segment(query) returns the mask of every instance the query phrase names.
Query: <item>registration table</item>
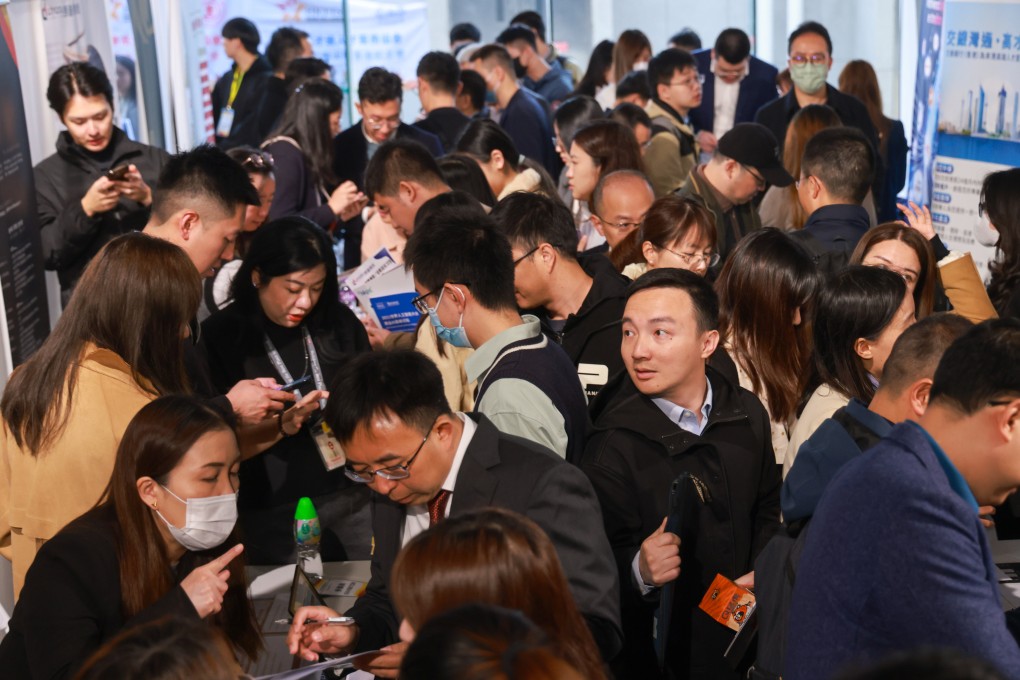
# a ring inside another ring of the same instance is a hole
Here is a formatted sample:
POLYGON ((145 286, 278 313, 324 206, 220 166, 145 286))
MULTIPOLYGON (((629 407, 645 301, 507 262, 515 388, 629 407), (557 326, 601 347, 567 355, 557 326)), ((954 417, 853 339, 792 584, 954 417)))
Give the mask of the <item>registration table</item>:
MULTIPOLYGON (((280 567, 250 566, 245 569, 257 620, 264 639, 264 650, 257 662, 246 667, 246 672, 255 677, 281 672, 292 668, 294 661, 287 648, 286 637, 289 627, 290 613, 289 609, 291 588, 294 578, 295 565, 280 567)), ((342 614, 351 608, 365 588, 370 577, 370 561, 358 561, 323 563, 323 581, 319 584, 318 589, 330 607, 342 614)))

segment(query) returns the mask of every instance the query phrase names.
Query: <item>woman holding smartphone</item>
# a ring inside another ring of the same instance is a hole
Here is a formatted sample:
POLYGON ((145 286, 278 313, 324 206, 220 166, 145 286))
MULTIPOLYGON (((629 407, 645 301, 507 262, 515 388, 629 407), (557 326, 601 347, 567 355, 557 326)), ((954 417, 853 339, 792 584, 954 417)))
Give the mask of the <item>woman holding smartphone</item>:
POLYGON ((240 458, 236 436, 225 415, 194 397, 178 395, 158 398, 141 409, 126 428, 103 502, 76 519, 45 544, 29 571, 6 636, 0 646, 0 675, 15 678, 70 678, 97 649, 121 631, 168 615, 203 621, 229 639, 235 653, 240 650, 254 659, 262 645, 244 578, 243 548, 235 536, 237 473, 240 458))
POLYGON ((45 269, 56 270, 61 286, 62 305, 66 306, 72 291, 86 265, 103 246, 118 235, 143 228, 149 219, 153 187, 168 156, 164 150, 132 141, 113 122, 113 88, 104 71, 83 62, 76 62, 59 67, 51 76, 47 91, 48 102, 66 128, 58 137, 55 153, 38 164, 34 170, 45 269))
MULTIPOLYGON (((325 404, 325 391, 350 354, 371 350, 366 331, 353 312, 339 302, 336 261, 329 235, 310 220, 298 216, 273 220, 256 231, 232 285, 232 303, 204 321, 200 341, 207 359, 211 378, 217 389, 229 388, 240 380, 270 375, 298 396, 298 409, 312 399, 325 404)), ((239 470, 244 491, 239 498, 240 523, 249 561, 255 564, 285 564, 294 562, 293 520, 297 501, 304 496, 312 498, 322 527, 321 553, 324 560, 369 559, 371 538, 368 489, 349 481, 342 472, 343 461, 330 446, 329 432, 322 427, 321 417, 315 416, 300 426, 276 419, 263 425, 240 442, 246 457, 239 470)))

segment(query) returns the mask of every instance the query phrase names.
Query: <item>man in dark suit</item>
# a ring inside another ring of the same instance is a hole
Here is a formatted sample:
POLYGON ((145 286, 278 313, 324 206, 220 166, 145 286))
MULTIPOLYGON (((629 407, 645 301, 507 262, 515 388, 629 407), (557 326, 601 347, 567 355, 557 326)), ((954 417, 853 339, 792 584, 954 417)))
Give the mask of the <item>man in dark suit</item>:
POLYGON ((789 66, 793 87, 788 94, 762 107, 755 116, 755 121, 768 127, 776 137, 782 150, 788 125, 793 116, 803 107, 812 104, 827 105, 835 111, 844 125, 857 128, 865 135, 877 153, 878 145, 877 133, 864 104, 853 96, 844 94, 827 83, 826 79, 832 64, 832 43, 826 28, 819 23, 810 21, 802 24, 792 32, 788 40, 789 66))
POLYGON ((701 104, 690 111, 690 118, 698 134, 698 139, 702 152, 711 153, 715 150, 717 140, 737 123, 753 121, 757 110, 778 97, 775 82, 778 71, 774 66, 750 54, 751 44, 748 35, 738 28, 727 28, 719 34, 713 49, 699 51, 694 53, 699 72, 705 76, 701 104))
POLYGON ((455 99, 460 89, 460 67, 452 55, 443 52, 433 51, 423 56, 417 67, 418 94, 427 117, 415 123, 414 127, 436 135, 440 140, 446 153, 453 152, 457 139, 470 122, 469 118, 456 107, 455 99))
MULTIPOLYGON (((487 506, 507 508, 531 518, 547 533, 556 549, 578 606, 606 660, 614 656, 623 644, 619 620, 619 586, 611 549, 601 523, 601 513, 592 486, 583 473, 545 448, 524 439, 500 433, 486 417, 451 412, 444 394, 441 375, 428 358, 417 352, 401 351, 367 354, 351 358, 334 384, 324 417, 347 455, 346 473, 353 480, 368 484, 373 491, 373 530, 375 541, 371 579, 366 593, 347 614, 357 621, 354 626, 318 626, 305 621, 336 615, 326 608, 304 608, 296 614, 288 639, 291 652, 313 660, 318 655, 389 647, 364 670, 385 675, 398 669, 406 644, 396 643, 399 620, 388 593, 391 567, 402 546, 443 518, 487 506)), ((436 568, 422 563, 421 569, 436 568)))
MULTIPOLYGON (((436 157, 443 155, 443 148, 439 138, 428 132, 401 122, 402 84, 400 77, 379 67, 367 69, 359 81, 357 111, 363 117, 357 123, 340 133, 334 140, 334 172, 338 183, 351 180, 360 188, 364 188, 364 174, 369 161, 381 144, 395 137, 413 139, 421 143, 436 157)), ((349 269, 360 264, 361 236, 365 222, 358 216, 342 224, 342 234, 344 241, 344 268, 349 269)))

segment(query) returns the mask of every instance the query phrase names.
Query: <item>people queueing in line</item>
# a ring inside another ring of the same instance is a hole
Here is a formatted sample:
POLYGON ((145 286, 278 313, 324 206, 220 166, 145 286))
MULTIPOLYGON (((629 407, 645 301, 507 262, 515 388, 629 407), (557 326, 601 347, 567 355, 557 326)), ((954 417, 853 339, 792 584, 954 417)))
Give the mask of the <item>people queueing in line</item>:
POLYGON ((381 677, 548 677, 736 678, 765 658, 786 678, 832 677, 848 668, 950 667, 950 647, 1011 676, 1020 673, 1020 655, 997 601, 984 526, 1009 527, 1020 427, 1018 170, 991 173, 982 187, 979 241, 997 248, 987 289, 970 253, 947 249, 928 206, 896 203, 906 156, 901 125, 883 116, 873 67, 854 59, 831 87, 832 43, 824 25, 806 21, 788 37, 789 93, 776 92, 783 74, 753 54, 747 32, 727 27, 707 50, 689 27, 660 52, 635 28, 595 45, 584 74, 560 51, 540 12, 524 11, 486 38, 470 23, 452 27, 449 52, 425 53, 412 75, 369 67, 354 87, 359 121, 340 132, 343 93, 299 26, 278 27, 261 56, 256 24, 238 17, 222 26, 223 48, 233 65, 212 90, 216 142, 174 155, 129 140, 113 123, 113 89, 103 72, 84 64, 63 65, 51 77, 47 98, 67 130, 35 172, 44 266, 57 271, 66 310, 42 348, 12 375, 0 403, 0 554, 13 560, 17 604, 0 652, 0 668, 19 677, 155 677, 149 651, 167 677, 244 676, 238 658, 257 659, 260 643, 244 566, 293 563, 292 517, 299 498, 310 497, 318 510, 325 561, 370 560, 372 578, 345 627, 322 622, 339 612, 316 607, 298 610, 286 641, 300 659, 383 648, 356 665, 381 677), (781 538, 804 547, 780 617, 782 636, 759 635, 758 650, 724 658, 734 634, 698 608, 717 574, 758 592, 769 609, 768 584, 785 578, 766 557, 781 538), (406 267, 417 329, 395 333, 359 318, 340 298, 339 275, 376 256, 406 267), (421 117, 401 122, 405 91, 416 79, 421 117), (671 514, 671 488, 684 482, 690 494, 682 519, 671 514))

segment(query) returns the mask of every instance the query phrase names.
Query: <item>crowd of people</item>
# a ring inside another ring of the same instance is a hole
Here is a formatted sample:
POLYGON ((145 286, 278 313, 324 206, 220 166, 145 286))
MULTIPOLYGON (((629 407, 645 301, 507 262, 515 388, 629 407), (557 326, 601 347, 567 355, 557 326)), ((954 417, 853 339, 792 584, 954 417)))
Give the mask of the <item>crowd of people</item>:
POLYGON ((449 50, 424 54, 416 72, 422 116, 405 123, 401 77, 380 67, 368 69, 357 84, 357 123, 340 130, 343 93, 298 28, 280 28, 261 55, 256 25, 239 17, 222 26, 223 47, 233 65, 212 90, 216 143, 173 154, 131 141, 114 124, 114 90, 102 70, 77 62, 53 73, 46 97, 64 126, 55 153, 34 169, 45 267, 57 271, 65 309, 44 345, 12 374, 0 401, 0 554, 12 561, 17 604, 0 650, 0 678, 240 677, 239 658, 256 659, 263 644, 245 581, 245 566, 294 564, 293 511, 306 496, 318 510, 324 561, 371 560, 371 580, 342 627, 323 623, 339 613, 323 606, 298 609, 286 640, 301 660, 378 649, 358 664, 381 678, 769 678, 1020 677, 1019 625, 1000 606, 986 526, 1016 518, 1007 498, 1020 486, 1020 169, 991 173, 982 184, 981 210, 998 239, 987 288, 969 253, 948 251, 927 207, 898 202, 907 163, 903 125, 884 116, 874 69, 856 59, 829 85, 833 46, 825 26, 808 21, 790 33, 785 71, 754 57, 745 31, 727 28, 707 50, 688 28, 658 52, 638 29, 596 46, 584 71, 552 45, 539 13, 521 12, 488 44, 470 23, 451 29, 449 50), (413 333, 383 330, 340 294, 340 277, 382 250, 412 273, 419 323, 413 333), (732 651, 734 633, 699 607, 719 575, 757 595, 757 643, 732 651), (673 496, 681 479, 690 489, 680 510, 673 496))

